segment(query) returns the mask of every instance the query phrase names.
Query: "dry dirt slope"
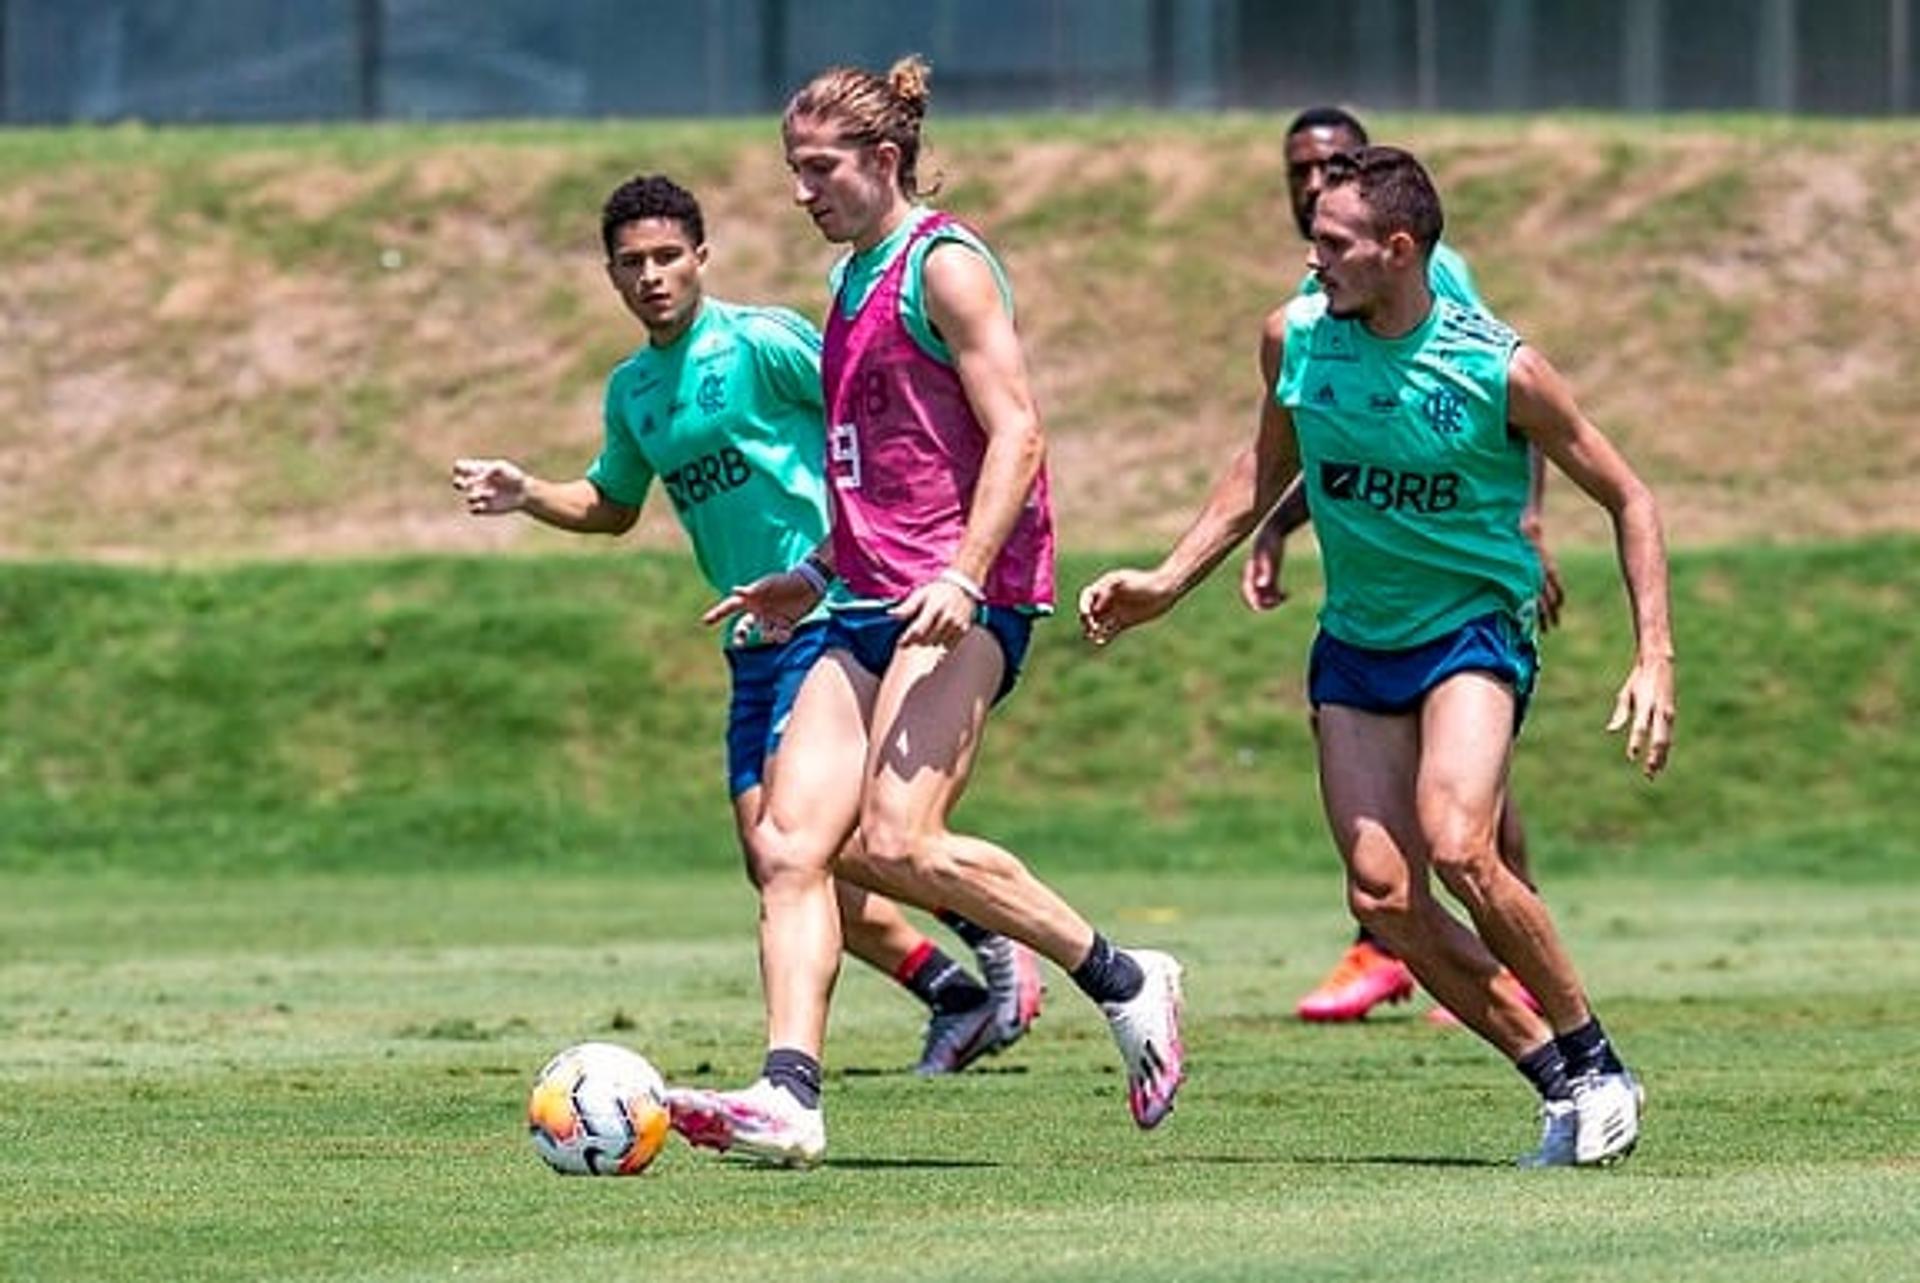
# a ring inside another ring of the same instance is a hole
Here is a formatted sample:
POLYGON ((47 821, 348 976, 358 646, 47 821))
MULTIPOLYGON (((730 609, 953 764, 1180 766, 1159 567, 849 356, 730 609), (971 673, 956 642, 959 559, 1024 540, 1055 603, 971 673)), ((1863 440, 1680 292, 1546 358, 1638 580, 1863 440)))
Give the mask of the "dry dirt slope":
MULTIPOLYGON (((598 272, 596 205, 609 186, 638 168, 672 171, 698 187, 709 205, 716 292, 820 312, 828 252, 785 202, 784 173, 766 122, 360 132, 10 134, 0 145, 0 555, 176 559, 558 545, 559 536, 461 518, 443 482, 446 461, 461 451, 509 452, 557 473, 580 468, 596 448, 599 380, 636 337, 598 272)), ((1807 538, 1920 527, 1920 126, 1381 120, 1377 132, 1423 152, 1440 177, 1451 229, 1494 305, 1568 369, 1591 410, 1659 485, 1677 541, 1807 538)), ((1139 545, 1180 529, 1211 473, 1251 426, 1256 325, 1298 278, 1301 256, 1280 197, 1278 119, 949 122, 931 137, 945 203, 987 230, 1011 263, 1053 450, 1065 537, 1076 546, 1139 545)), ((1594 539, 1601 529, 1586 517, 1563 524, 1563 538, 1594 539)), ((645 538, 672 539, 664 512, 652 513, 645 538)))

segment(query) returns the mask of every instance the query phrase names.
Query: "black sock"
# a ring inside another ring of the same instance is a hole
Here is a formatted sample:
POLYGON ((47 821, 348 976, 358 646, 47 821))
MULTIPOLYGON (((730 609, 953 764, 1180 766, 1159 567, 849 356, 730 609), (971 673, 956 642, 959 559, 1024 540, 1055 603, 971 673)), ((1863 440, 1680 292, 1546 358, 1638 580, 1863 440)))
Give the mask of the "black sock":
POLYGON ((1569 1076, 1576 1077, 1591 1073, 1616 1074, 1624 1071, 1624 1067, 1614 1051, 1597 1017, 1592 1017, 1585 1025, 1567 1033, 1556 1035, 1555 1042, 1565 1059, 1569 1076))
POLYGON ((770 1083, 787 1091, 805 1108, 812 1109, 819 1107, 822 1073, 820 1062, 812 1056, 794 1048, 774 1048, 767 1053, 762 1074, 770 1083))
POLYGON ((1572 1093, 1566 1059, 1556 1041, 1550 1040, 1515 1060, 1515 1067, 1535 1088, 1543 1100, 1552 1101, 1569 1099, 1572 1093))
POLYGON ((1096 931, 1087 957, 1072 970, 1071 977, 1085 995, 1102 1004, 1127 1001, 1138 995, 1144 984, 1144 975, 1140 967, 1129 955, 1115 948, 1108 939, 1096 931))
POLYGON ((949 909, 941 909, 936 912, 936 917, 970 947, 976 947, 995 934, 949 909))
POLYGON ((929 943, 910 972, 900 981, 938 1015, 971 1010, 990 1000, 990 993, 973 976, 949 956, 929 943))

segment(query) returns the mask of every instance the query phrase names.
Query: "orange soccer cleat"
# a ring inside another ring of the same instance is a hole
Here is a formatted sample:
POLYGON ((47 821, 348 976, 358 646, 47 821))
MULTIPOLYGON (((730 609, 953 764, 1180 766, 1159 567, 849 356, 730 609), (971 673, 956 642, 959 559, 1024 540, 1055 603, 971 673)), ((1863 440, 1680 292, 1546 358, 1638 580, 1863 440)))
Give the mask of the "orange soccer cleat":
POLYGON ((1375 1007, 1384 1002, 1405 1002, 1413 993, 1415 982, 1411 972, 1402 961, 1379 948, 1371 941, 1363 939, 1352 945, 1322 983, 1300 1000, 1295 1012, 1301 1019, 1312 1022, 1342 1022, 1362 1020, 1375 1007))

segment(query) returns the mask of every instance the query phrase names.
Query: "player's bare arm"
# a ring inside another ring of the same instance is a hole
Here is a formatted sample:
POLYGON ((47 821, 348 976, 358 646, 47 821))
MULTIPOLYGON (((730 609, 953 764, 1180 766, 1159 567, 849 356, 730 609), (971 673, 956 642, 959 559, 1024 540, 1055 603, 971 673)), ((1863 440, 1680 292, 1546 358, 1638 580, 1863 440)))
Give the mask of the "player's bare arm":
POLYGON ((1546 633, 1558 626, 1565 599, 1565 588, 1556 562, 1547 546, 1544 530, 1544 511, 1547 465, 1545 457, 1538 447, 1529 444, 1529 488, 1527 501, 1521 517, 1521 530, 1533 547, 1541 566, 1542 580, 1538 600, 1541 632, 1546 633))
POLYGON ((1044 461, 1045 442, 1020 343, 990 267, 979 254, 948 241, 929 250, 923 269, 928 314, 953 355, 955 369, 977 421, 987 436, 987 445, 965 532, 947 576, 918 588, 894 613, 910 621, 901 644, 953 644, 965 633, 981 600, 980 587, 1016 525, 1044 461))
MULTIPOLYGON (((1255 612, 1273 609, 1285 601, 1288 595, 1281 583, 1286 539, 1310 519, 1303 486, 1296 479, 1256 529, 1241 574, 1241 596, 1246 605, 1255 612)), ((1271 397, 1278 377, 1286 327, 1284 306, 1272 310, 1263 322, 1259 351, 1259 363, 1263 395, 1271 397)))
POLYGON ((1296 477, 1255 531, 1242 572, 1241 599, 1251 609, 1257 611, 1271 610, 1284 602, 1289 595, 1281 581, 1287 538, 1309 520, 1303 478, 1296 477))
POLYGON ((609 499, 590 479, 580 478, 562 482, 547 481, 531 474, 507 459, 463 458, 453 462, 452 485, 461 494, 469 514, 490 516, 521 512, 548 525, 578 533, 621 534, 630 529, 638 518, 638 508, 609 499))
POLYGON ((1078 611, 1086 637, 1101 646, 1124 630, 1160 616, 1196 585, 1251 531, 1262 513, 1270 509, 1299 473, 1298 447, 1290 412, 1270 396, 1264 396, 1256 440, 1241 450, 1216 482, 1198 518, 1158 567, 1150 571, 1123 569, 1105 573, 1081 591, 1078 611))
POLYGON ((1626 752, 1650 779, 1664 767, 1669 756, 1676 714, 1673 641, 1671 632, 1667 566, 1661 523, 1654 496, 1615 447, 1580 411, 1563 377, 1540 353, 1523 344, 1513 356, 1509 380, 1509 419, 1569 478, 1608 512, 1615 528, 1617 550, 1630 601, 1636 640, 1635 664, 1619 693, 1607 730, 1627 730, 1626 752))

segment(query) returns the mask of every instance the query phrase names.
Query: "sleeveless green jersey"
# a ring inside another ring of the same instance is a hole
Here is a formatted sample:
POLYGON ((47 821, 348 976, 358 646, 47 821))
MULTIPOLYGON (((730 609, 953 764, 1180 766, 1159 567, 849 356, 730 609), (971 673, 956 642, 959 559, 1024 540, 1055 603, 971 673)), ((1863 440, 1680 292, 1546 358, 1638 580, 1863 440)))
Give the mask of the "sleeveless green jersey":
MULTIPOLYGON (((1428 280, 1431 290, 1437 297, 1450 299, 1474 310, 1485 312, 1489 310, 1479 294, 1471 271, 1463 257, 1444 242, 1436 244, 1429 258, 1428 280)), ((1316 294, 1322 292, 1318 279, 1312 272, 1308 272, 1297 289, 1297 294, 1316 294)))
POLYGON ((603 448, 586 476, 609 499, 638 508, 657 477, 662 482, 707 581, 719 592, 797 564, 826 537, 827 523, 819 333, 807 320, 786 309, 742 306, 708 298, 688 331, 667 347, 642 346, 613 371, 605 388, 603 448))
MULTIPOLYGON (((992 250, 965 225, 954 223, 915 243, 901 281, 901 317, 909 333, 924 352, 944 364, 953 365, 952 353, 925 311, 922 271, 926 254, 937 244, 949 241, 965 245, 983 258, 994 275, 1006 313, 1013 314, 1013 298, 1010 280, 992 250)), ((879 243, 865 252, 851 252, 835 263, 829 274, 830 297, 841 297, 845 316, 851 319, 922 221, 935 211, 923 206, 915 206, 901 224, 879 243)))
POLYGON ((1485 313, 1439 297, 1421 325, 1400 339, 1378 339, 1359 322, 1329 316, 1324 293, 1298 297, 1287 306, 1284 362, 1274 393, 1294 421, 1311 513, 1321 546, 1328 589, 1320 617, 1324 630, 1341 641, 1370 649, 1403 649, 1430 641, 1481 615, 1502 611, 1533 635, 1540 573, 1537 557, 1519 526, 1529 487, 1528 442, 1508 428, 1508 370, 1519 339, 1511 329, 1485 313))

